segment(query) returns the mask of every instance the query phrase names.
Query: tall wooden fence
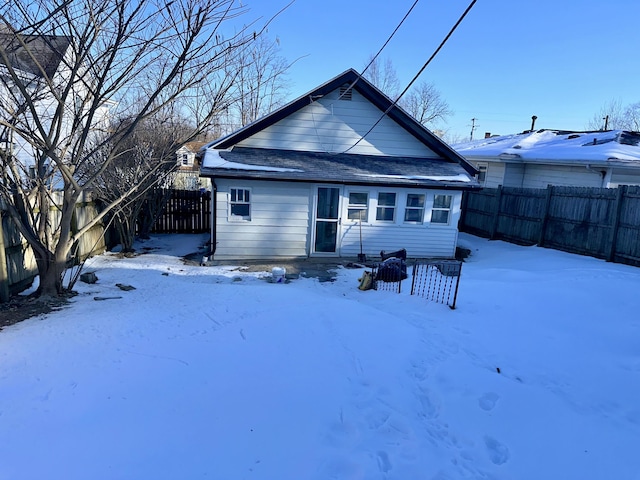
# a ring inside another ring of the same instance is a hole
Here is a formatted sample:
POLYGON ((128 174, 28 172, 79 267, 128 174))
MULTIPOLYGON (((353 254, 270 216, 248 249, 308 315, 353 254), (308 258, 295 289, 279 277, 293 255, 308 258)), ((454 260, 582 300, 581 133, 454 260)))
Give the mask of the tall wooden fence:
POLYGON ((167 198, 165 207, 163 211, 158 217, 152 229, 153 233, 204 233, 210 231, 211 208, 211 192, 207 191, 175 190, 167 191, 167 198))
POLYGON ((493 239, 501 239, 519 244, 543 246, 627 264, 640 265, 640 186, 623 186, 613 189, 550 186, 545 189, 529 189, 505 187, 465 193, 460 228, 463 231, 493 239))
MULTIPOLYGON (((33 252, 2 204, 0 204, 0 302, 7 300, 10 295, 21 291, 30 285, 37 274, 37 266, 33 252)), ((80 238, 74 249, 79 259, 103 252, 105 248, 103 224, 98 223, 80 238)), ((73 232, 78 231, 97 216, 98 212, 92 198, 88 194, 82 196, 76 205, 72 225, 73 232)), ((59 211, 52 205, 51 216, 54 222, 58 217, 59 211)), ((56 193, 53 198, 56 203, 56 193)))

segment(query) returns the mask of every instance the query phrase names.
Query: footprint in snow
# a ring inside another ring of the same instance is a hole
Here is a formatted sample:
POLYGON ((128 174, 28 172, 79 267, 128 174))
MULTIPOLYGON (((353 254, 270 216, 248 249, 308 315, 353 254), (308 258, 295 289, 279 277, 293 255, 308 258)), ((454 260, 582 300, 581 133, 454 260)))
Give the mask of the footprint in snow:
POLYGON ((380 473, 381 472, 386 473, 390 470, 391 470, 391 464, 387 453, 383 451, 378 451, 377 454, 377 461, 380 473))
POLYGON ((493 392, 487 392, 479 398, 478 402, 480 407, 481 408, 486 411, 491 411, 495 406, 500 397, 499 395, 493 392))
POLYGON ((485 444, 488 450, 489 457, 492 462, 497 465, 501 465, 507 462, 510 457, 510 453, 508 448, 497 440, 489 436, 484 437, 485 444))

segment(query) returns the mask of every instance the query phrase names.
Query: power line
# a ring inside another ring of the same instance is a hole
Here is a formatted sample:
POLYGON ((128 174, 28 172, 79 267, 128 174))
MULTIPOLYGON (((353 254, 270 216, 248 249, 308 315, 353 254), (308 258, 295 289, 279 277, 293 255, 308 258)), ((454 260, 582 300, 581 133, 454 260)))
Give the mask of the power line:
POLYGON ((403 91, 392 103, 385 111, 382 115, 374 124, 357 142, 342 153, 346 153, 359 144, 382 120, 397 104, 402 97, 408 90, 432 61, 440 51, 475 4, 477 0, 472 0, 469 5, 433 53, 403 91))
POLYGON ((393 31, 387 39, 382 46, 369 62, 364 69, 348 88, 344 92, 340 94, 338 100, 342 99, 355 85, 374 62, 391 40, 408 17, 414 8, 417 4, 419 0, 415 0, 409 9, 400 22, 393 31))

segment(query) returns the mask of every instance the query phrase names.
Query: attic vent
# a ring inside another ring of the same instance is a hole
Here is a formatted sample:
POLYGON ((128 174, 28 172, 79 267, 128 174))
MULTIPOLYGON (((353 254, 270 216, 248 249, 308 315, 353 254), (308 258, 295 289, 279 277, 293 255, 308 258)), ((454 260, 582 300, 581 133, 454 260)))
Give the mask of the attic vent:
POLYGON ((340 99, 346 101, 351 101, 352 99, 352 93, 353 89, 348 87, 350 87, 350 84, 346 84, 340 87, 340 99))

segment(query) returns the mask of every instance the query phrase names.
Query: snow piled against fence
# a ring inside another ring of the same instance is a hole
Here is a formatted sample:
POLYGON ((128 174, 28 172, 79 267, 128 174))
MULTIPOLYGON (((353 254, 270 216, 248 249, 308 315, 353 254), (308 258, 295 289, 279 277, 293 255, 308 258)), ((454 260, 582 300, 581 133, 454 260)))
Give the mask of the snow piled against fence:
POLYGON ((252 273, 230 267, 185 266, 178 256, 195 251, 206 240, 198 236, 158 236, 142 245, 144 254, 129 259, 108 253, 90 260, 86 268, 97 273, 98 284, 81 284, 69 308, 11 326, 0 331, 0 478, 129 479, 219 478, 288 479, 567 479, 636 478, 640 469, 640 352, 638 340, 640 333, 640 269, 535 247, 523 247, 461 235, 461 243, 473 252, 463 266, 456 311, 411 295, 407 280, 401 294, 357 290, 361 269, 340 269, 335 282, 323 283, 304 277, 285 284, 268 283, 269 273, 252 273), (136 290, 120 291, 116 283, 133 286, 136 290))

